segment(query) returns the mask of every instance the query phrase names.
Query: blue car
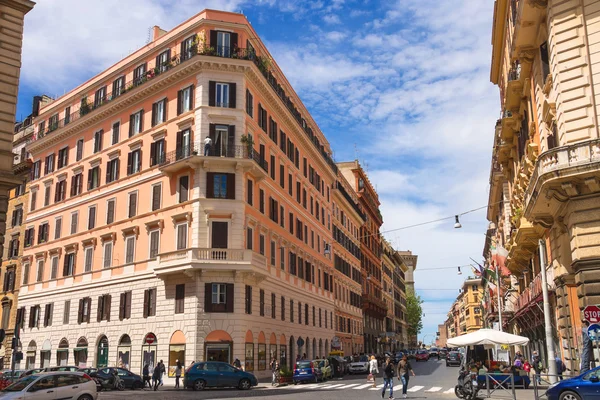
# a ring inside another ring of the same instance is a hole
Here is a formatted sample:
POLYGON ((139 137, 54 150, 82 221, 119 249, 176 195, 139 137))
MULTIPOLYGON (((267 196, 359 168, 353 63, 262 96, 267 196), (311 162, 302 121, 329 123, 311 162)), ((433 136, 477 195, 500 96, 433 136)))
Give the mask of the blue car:
POLYGON ((223 362, 209 361, 211 362, 199 362, 194 364, 186 370, 183 380, 184 387, 196 390, 201 390, 211 387, 236 387, 240 389, 247 390, 254 386, 258 385, 257 378, 252 374, 241 370, 223 362))
POLYGON ((298 362, 297 360, 293 375, 293 383, 297 384, 301 382, 314 382, 323 381, 323 373, 321 369, 313 361, 303 360, 298 362))
POLYGON ((573 378, 560 381, 550 386, 546 393, 548 400, 585 400, 600 399, 600 367, 599 367, 573 378))

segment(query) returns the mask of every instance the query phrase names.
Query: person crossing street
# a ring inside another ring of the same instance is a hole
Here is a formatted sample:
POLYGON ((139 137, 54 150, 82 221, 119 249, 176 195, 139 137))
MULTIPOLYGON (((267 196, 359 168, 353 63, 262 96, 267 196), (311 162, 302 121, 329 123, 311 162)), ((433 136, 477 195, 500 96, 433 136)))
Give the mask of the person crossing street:
POLYGON ((386 390, 389 386, 390 393, 389 394, 389 399, 392 400, 394 399, 393 394, 393 386, 394 366, 392 362, 390 357, 388 357, 385 363, 383 372, 384 380, 384 384, 381 396, 383 399, 385 396, 386 390))
POLYGON ((402 388, 403 398, 407 398, 407 393, 409 378, 409 371, 414 378, 415 374, 408 360, 406 355, 404 355, 398 365, 398 379, 402 381, 403 386, 402 388))

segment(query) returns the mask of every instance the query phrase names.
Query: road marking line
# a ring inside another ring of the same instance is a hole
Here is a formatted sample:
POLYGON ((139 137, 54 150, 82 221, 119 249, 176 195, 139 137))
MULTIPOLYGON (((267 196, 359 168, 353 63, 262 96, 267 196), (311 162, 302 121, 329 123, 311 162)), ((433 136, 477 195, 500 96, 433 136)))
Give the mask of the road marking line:
POLYGON ((455 389, 453 388, 448 390, 442 393, 446 394, 453 394, 455 393, 455 389))
POLYGON ((366 384, 364 384, 360 386, 352 388, 355 389, 363 389, 369 387, 370 387, 373 385, 370 383, 366 384))
POLYGON ((358 385, 360 384, 356 383, 355 384, 351 384, 343 385, 343 386, 336 388, 339 389, 345 389, 353 387, 358 385))
POLYGON ((443 388, 439 387, 433 387, 429 389, 424 392, 437 392, 441 390, 443 388))
POLYGON ((407 391, 410 392, 416 392, 424 388, 424 386, 415 386, 413 387, 408 389, 407 391))
POLYGON ((311 386, 307 388, 309 389, 325 389, 329 387, 329 384, 315 384, 313 385, 309 385, 311 386))
POLYGON ((393 387, 394 392, 398 391, 398 392, 402 390, 403 385, 401 384, 394 386, 394 389, 393 387))
POLYGON ((378 390, 383 388, 384 384, 380 384, 373 388, 368 389, 370 390, 378 390))
POLYGON ((336 385, 331 385, 327 387, 326 388, 326 389, 337 388, 341 386, 344 386, 344 384, 334 384, 336 385))

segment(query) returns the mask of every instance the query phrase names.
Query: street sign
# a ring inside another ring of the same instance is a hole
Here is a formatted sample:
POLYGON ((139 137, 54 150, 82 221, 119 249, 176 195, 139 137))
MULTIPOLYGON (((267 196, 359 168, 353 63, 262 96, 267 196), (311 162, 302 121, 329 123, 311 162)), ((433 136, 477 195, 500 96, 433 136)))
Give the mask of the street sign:
POLYGON ((600 325, 598 324, 592 324, 587 328, 588 332, 589 339, 595 341, 600 339, 600 325))
POLYGON ((595 323, 600 323, 600 307, 597 305, 589 305, 584 308, 583 312, 585 320, 586 320, 592 324, 595 323))

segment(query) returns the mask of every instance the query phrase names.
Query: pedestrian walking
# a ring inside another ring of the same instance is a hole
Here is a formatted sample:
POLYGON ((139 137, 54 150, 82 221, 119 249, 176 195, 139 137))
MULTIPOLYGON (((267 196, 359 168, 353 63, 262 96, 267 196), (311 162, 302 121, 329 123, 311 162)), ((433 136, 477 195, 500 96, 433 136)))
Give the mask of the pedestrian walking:
POLYGON ((149 388, 152 388, 152 384, 150 382, 151 378, 150 377, 150 367, 148 363, 145 363, 143 369, 142 374, 143 372, 143 385, 145 389, 146 385, 147 384, 149 388))
POLYGON ((209 156, 211 152, 212 143, 212 139, 208 136, 206 136, 203 142, 204 142, 204 156, 209 156))
POLYGON ((383 399, 385 396, 386 390, 389 386, 389 399, 394 399, 393 394, 393 387, 394 365, 392 362, 390 357, 388 357, 385 362, 383 372, 384 384, 381 396, 383 399))
POLYGON ((534 351, 533 358, 532 366, 534 370, 535 374, 535 378, 539 386, 540 383, 541 385, 541 374, 544 368, 540 357, 537 352, 538 351, 534 351))
POLYGON ((182 364, 181 364, 178 359, 176 362, 175 373, 175 379, 176 377, 175 384, 175 388, 178 389, 179 389, 180 385, 181 384, 179 384, 182 373, 182 364))
POLYGON ((272 385, 273 387, 276 383, 280 383, 278 381, 279 368, 279 364, 276 359, 277 358, 273 357, 271 362, 270 365, 272 373, 272 385))
POLYGON ((152 374, 153 388, 154 391, 157 391, 158 387, 159 387, 161 379, 161 371, 160 362, 154 369, 152 374))
POLYGON ((563 381, 563 372, 567 371, 566 370, 566 366, 559 355, 556 355, 555 359, 556 365, 556 369, 559 380, 563 381))
POLYGON ((154 372, 156 368, 153 363, 150 363, 149 366, 149 374, 151 378, 151 388, 154 387, 156 381, 155 380, 154 376, 154 372))
POLYGON ((372 355, 369 362, 369 378, 372 379, 373 387, 376 387, 376 374, 378 374, 379 373, 377 360, 376 359, 374 355, 372 355))
POLYGON ((403 386, 402 390, 403 398, 407 398, 407 392, 409 380, 409 372, 414 378, 415 374, 411 365, 408 360, 406 354, 404 354, 401 360, 398 365, 398 379, 402 381, 403 386))
POLYGON ((234 361, 233 366, 239 369, 241 369, 241 363, 239 359, 237 357, 234 361))

